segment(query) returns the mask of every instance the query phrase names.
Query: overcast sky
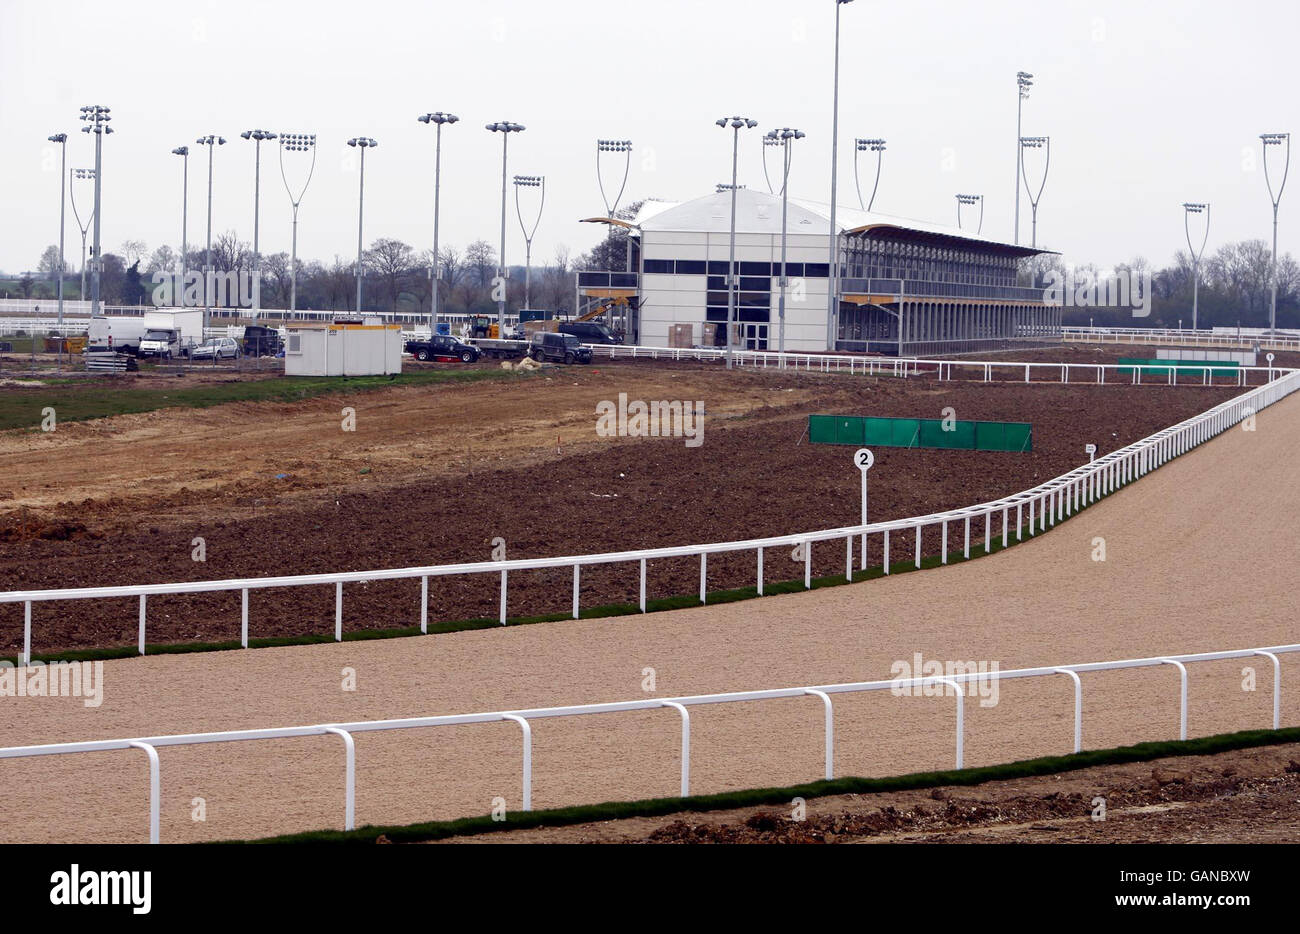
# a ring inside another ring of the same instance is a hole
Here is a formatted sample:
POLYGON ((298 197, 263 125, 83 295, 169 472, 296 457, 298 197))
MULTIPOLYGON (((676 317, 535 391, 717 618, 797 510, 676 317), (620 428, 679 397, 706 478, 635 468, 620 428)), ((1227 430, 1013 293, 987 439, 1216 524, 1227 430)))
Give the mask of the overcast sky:
MULTIPOLYGON (((475 2, 73 2, 0 0, 0 270, 34 268, 44 247, 58 240, 58 152, 45 137, 67 131, 69 167, 93 166, 93 140, 78 131, 79 106, 111 106, 115 133, 104 140, 103 236, 106 251, 129 239, 180 245, 181 160, 170 149, 191 145, 189 243, 204 242, 207 155, 195 137, 216 132, 230 141, 215 153, 213 229, 252 237, 254 145, 238 137, 246 129, 311 132, 318 135, 317 169, 301 208, 299 256, 325 260, 355 256, 358 178, 349 136, 370 135, 381 143, 366 159, 366 243, 385 235, 428 249, 432 240, 434 130, 415 119, 429 110, 453 111, 463 119, 443 132, 442 242, 499 241, 501 138, 483 124, 506 119, 528 127, 511 138, 509 172, 547 176, 547 204, 534 244, 534 260, 548 260, 562 243, 576 256, 594 243, 602 229, 577 220, 605 212, 596 181, 595 138, 630 138, 636 146, 624 202, 649 197, 683 200, 707 193, 730 175, 731 136, 714 125, 716 117, 738 113, 758 120, 760 129, 741 133, 740 182, 764 190, 759 134, 776 125, 803 129, 792 167, 791 194, 828 202, 834 3, 829 0, 579 0, 475 2)), ((1300 6, 1290 0, 1217 2, 876 2, 857 0, 842 7, 840 203, 853 205, 853 137, 887 138, 878 212, 954 224, 956 192, 986 195, 984 235, 1012 239, 1017 69, 1035 74, 1022 132, 1052 138, 1052 165, 1040 208, 1039 241, 1076 262, 1115 263, 1140 254, 1163 264, 1184 244, 1182 201, 1212 202, 1211 250, 1228 240, 1271 236, 1271 211, 1259 158, 1259 132, 1300 130, 1294 73, 1300 6)), ((290 215, 273 145, 263 145, 261 244, 264 254, 290 249, 290 215)), ((1279 248, 1300 254, 1300 185, 1283 198, 1279 248)), ((510 192, 507 259, 522 263, 524 248, 510 192)), ((80 239, 69 213, 68 255, 77 255, 80 239)), ((1022 241, 1029 238, 1027 203, 1022 216, 1022 241)))

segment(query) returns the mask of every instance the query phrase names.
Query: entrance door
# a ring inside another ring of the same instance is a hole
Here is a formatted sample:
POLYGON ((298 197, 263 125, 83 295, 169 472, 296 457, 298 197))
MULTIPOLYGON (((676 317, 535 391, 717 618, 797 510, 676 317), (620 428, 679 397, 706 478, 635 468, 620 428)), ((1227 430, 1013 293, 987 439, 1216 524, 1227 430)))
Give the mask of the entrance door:
POLYGON ((742 324, 743 330, 743 347, 747 350, 766 350, 768 346, 768 335, 769 325, 765 323, 742 324))

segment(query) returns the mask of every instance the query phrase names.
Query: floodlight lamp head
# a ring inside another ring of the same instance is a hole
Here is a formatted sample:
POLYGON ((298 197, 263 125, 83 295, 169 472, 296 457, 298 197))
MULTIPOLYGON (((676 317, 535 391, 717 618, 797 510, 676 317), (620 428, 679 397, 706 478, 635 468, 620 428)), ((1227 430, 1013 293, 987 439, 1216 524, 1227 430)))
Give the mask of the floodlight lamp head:
POLYGON ((67 133, 58 133, 48 137, 49 141, 62 144, 62 143, 66 143, 67 137, 67 133))
POLYGON ((189 152, 188 146, 181 146, 176 148, 171 151, 173 155, 174 154, 182 156, 187 156, 189 152))

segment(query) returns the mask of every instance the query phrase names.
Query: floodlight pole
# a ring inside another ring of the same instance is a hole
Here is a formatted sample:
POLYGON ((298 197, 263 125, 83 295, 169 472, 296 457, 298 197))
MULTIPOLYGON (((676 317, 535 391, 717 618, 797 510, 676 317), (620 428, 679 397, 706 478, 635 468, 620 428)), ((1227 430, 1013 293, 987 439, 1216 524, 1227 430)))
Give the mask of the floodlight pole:
POLYGON ((880 138, 870 139, 860 139, 855 139, 854 166, 854 178, 860 209, 868 211, 872 210, 879 183, 886 141, 880 138), (864 204, 860 184, 858 162, 858 152, 873 151, 877 153, 877 163, 875 180, 869 201, 864 204))
POLYGON ((508 182, 507 170, 508 160, 508 141, 510 132, 521 132, 526 129, 523 125, 505 121, 484 125, 487 130, 501 133, 503 142, 502 159, 501 215, 500 236, 500 247, 497 286, 500 297, 497 302, 498 308, 498 338, 503 338, 505 333, 504 322, 506 307, 506 296, 505 281, 507 277, 507 271, 505 255, 507 198, 508 182))
POLYGON ((189 149, 187 145, 173 149, 171 153, 183 156, 183 187, 182 210, 182 247, 180 259, 180 278, 179 287, 180 293, 178 305, 184 308, 185 304, 187 245, 188 176, 188 161, 189 149))
POLYGON ((829 226, 828 300, 826 340, 828 350, 834 349, 836 342, 835 324, 838 311, 839 281, 838 256, 839 234, 836 222, 837 179, 838 95, 840 36, 840 6, 852 0, 835 0, 835 18, 832 121, 831 146, 831 189, 829 226))
POLYGON ((786 293, 788 281, 787 274, 787 261, 788 177, 791 159, 790 144, 792 140, 803 138, 807 135, 803 131, 786 127, 779 130, 773 128, 763 139, 779 140, 782 150, 783 165, 782 188, 781 258, 781 270, 778 282, 779 289, 778 308, 779 326, 778 351, 783 354, 785 349, 786 293))
POLYGON ((356 271, 357 282, 356 297, 356 314, 361 315, 363 268, 363 230, 364 208, 364 174, 366 150, 378 146, 377 141, 372 138, 364 137, 357 137, 346 141, 350 147, 360 148, 361 152, 359 183, 358 245, 356 271))
POLYGON ((439 303, 440 269, 439 242, 440 174, 441 132, 444 124, 458 122, 459 117, 453 114, 440 112, 433 112, 419 116, 416 120, 428 124, 435 124, 435 193, 433 237, 433 253, 431 271, 431 306, 430 323, 431 339, 436 333, 439 303))
POLYGON ((1271 270, 1270 333, 1275 334, 1276 330, 1277 266, 1277 245, 1278 213, 1280 201, 1289 171, 1290 133, 1270 133, 1261 135, 1265 176, 1273 211, 1273 240, 1271 270), (1285 141, 1285 154, 1284 173, 1275 195, 1273 191, 1268 170, 1267 153, 1269 145, 1280 145, 1285 141))
POLYGON ((100 303, 102 262, 101 257, 100 221, 102 165, 102 140, 104 135, 114 131, 107 125, 111 118, 109 108, 98 105, 81 107, 81 120, 87 124, 82 127, 82 132, 93 133, 95 138, 94 202, 93 221, 94 231, 92 253, 94 260, 92 271, 92 317, 99 314, 101 308, 100 303))
POLYGON ((1046 156, 1043 176, 1036 196, 1030 187, 1027 172, 1022 172, 1027 194, 1031 201, 1032 231, 1032 238, 1031 245, 1036 247, 1036 226, 1037 208, 1043 192, 1050 165, 1050 137, 1021 137, 1021 160, 1023 164, 1024 149, 1029 148, 1045 148, 1046 156))
POLYGON ((729 259, 726 281, 728 292, 728 311, 726 341, 726 369, 733 368, 733 335, 736 313, 736 283, 735 269, 736 215, 739 129, 757 127, 757 122, 749 118, 734 116, 729 118, 719 118, 715 123, 720 127, 733 129, 733 165, 731 189, 731 207, 729 259))
POLYGON ((1029 95, 1029 90, 1033 84, 1033 75, 1020 70, 1017 74, 1018 99, 1017 116, 1017 151, 1015 185, 1014 244, 1019 245, 1020 192, 1022 165, 1022 146, 1020 141, 1022 137, 1022 118, 1023 102, 1029 95))
POLYGON ((1199 262, 1208 241, 1209 218, 1210 208, 1209 203, 1184 203, 1185 213, 1185 232, 1193 262, 1193 294, 1192 327, 1194 332, 1198 326, 1198 304, 1199 262), (1204 212, 1206 216, 1206 222, 1202 245, 1199 251, 1193 246, 1189 224, 1191 214, 1204 212))
POLYGON ((516 175, 514 179, 517 214, 526 245, 526 264, 524 309, 531 309, 530 287, 531 269, 531 242, 540 223, 540 219, 544 208, 545 194, 545 176, 524 176, 516 175), (521 187, 539 187, 541 192, 541 199, 536 219, 531 229, 526 226, 522 213, 520 198, 520 191, 521 187))
POLYGON ((958 229, 962 228, 961 211, 962 205, 972 205, 978 203, 980 207, 977 235, 982 232, 982 223, 984 210, 983 195, 956 194, 958 229))
POLYGON ((279 161, 284 185, 291 200, 292 212, 291 294, 290 311, 291 320, 296 310, 297 246, 298 217, 299 207, 313 174, 316 155, 316 139, 314 134, 287 133, 281 132, 279 136, 279 161), (311 151, 312 159, 307 177, 296 197, 288 182, 284 167, 283 157, 286 149, 293 151, 311 151))
POLYGON ((89 227, 93 218, 93 209, 85 224, 81 222, 75 201, 75 187, 72 183, 71 179, 94 179, 94 169, 72 169, 69 173, 69 196, 75 219, 81 233, 81 263, 79 300, 84 301, 86 293, 86 244, 89 227))
POLYGON ((204 316, 203 325, 206 338, 206 330, 210 325, 211 310, 212 274, 213 269, 211 251, 213 173, 213 155, 216 147, 226 143, 226 139, 212 134, 196 139, 197 144, 208 146, 209 156, 207 222, 204 275, 204 316))
POLYGON ((241 133, 241 138, 255 140, 255 198, 253 256, 253 321, 258 320, 260 313, 260 295, 261 257, 259 247, 260 191, 260 145, 263 140, 275 140, 277 134, 262 130, 250 130, 241 133))
MULTIPOLYGON (((49 141, 59 143, 61 147, 61 159, 60 178, 61 182, 60 199, 60 229, 57 298, 58 306, 58 313, 59 337, 62 342, 63 333, 62 329, 64 309, 65 225, 66 207, 66 149, 67 133, 59 133, 48 137, 49 141)), ((60 360, 62 354, 60 349, 60 360)))

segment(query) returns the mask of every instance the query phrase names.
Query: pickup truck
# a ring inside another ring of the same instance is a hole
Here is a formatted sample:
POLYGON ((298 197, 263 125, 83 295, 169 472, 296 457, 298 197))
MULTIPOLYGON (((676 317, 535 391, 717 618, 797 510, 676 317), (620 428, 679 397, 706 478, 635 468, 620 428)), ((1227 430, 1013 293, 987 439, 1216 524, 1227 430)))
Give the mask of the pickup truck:
POLYGON ((430 340, 409 340, 404 343, 403 351, 411 354, 421 361, 460 361, 464 363, 476 362, 480 356, 480 351, 475 347, 449 335, 434 335, 430 340))

